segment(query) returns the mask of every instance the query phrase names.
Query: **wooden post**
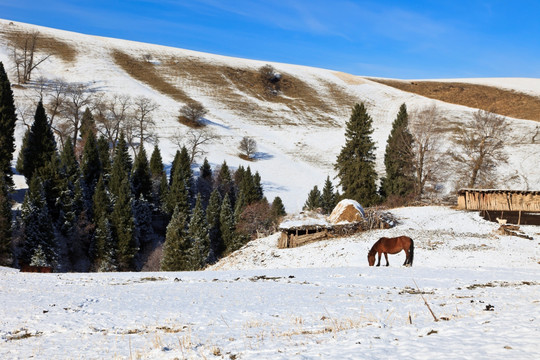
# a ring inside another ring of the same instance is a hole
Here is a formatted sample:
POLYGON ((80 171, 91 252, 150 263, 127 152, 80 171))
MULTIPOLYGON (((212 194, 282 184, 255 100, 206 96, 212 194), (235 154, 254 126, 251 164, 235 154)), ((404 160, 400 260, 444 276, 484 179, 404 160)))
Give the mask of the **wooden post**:
POLYGON ((521 215, 521 210, 519 210, 518 221, 518 225, 517 223, 518 227, 520 225, 521 215))

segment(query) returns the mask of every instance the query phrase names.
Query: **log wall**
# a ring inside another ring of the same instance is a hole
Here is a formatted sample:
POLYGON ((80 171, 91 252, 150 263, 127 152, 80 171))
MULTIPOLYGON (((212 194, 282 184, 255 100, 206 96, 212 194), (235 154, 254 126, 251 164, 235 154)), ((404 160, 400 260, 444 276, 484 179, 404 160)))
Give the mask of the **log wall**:
POLYGON ((527 191, 505 190, 489 190, 463 189, 458 192, 458 208, 466 210, 479 210, 502 211, 513 211, 536 212, 540 212, 540 191, 527 191))

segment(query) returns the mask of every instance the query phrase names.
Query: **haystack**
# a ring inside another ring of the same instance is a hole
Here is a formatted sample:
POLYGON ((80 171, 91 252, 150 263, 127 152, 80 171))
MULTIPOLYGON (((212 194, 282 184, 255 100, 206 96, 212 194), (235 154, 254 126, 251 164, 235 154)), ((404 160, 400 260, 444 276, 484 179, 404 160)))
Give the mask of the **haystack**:
POLYGON ((332 212, 328 219, 329 223, 336 224, 344 222, 355 222, 362 221, 365 217, 365 213, 363 208, 357 201, 349 199, 344 199, 338 203, 332 212))

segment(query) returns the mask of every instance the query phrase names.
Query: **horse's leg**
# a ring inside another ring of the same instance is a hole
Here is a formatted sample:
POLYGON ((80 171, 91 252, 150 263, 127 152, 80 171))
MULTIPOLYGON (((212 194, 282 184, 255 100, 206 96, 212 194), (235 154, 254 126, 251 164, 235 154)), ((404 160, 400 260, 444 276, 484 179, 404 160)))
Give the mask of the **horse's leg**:
POLYGON ((376 266, 380 266, 381 256, 381 252, 379 252, 377 253, 378 257, 378 262, 376 266))
POLYGON ((388 256, 388 252, 387 254, 385 251, 384 256, 386 260, 386 266, 389 266, 388 256))
POLYGON ((408 262, 409 262, 409 258, 410 250, 408 250, 404 249, 404 251, 406 255, 405 261, 403 265, 403 266, 407 266, 408 262))

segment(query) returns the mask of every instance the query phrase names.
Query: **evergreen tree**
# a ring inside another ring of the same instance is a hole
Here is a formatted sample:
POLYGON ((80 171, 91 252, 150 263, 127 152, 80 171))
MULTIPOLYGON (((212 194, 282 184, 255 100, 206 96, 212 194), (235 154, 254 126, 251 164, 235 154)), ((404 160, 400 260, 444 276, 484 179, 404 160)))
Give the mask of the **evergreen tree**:
POLYGON ((225 248, 225 253, 231 253, 239 247, 237 242, 237 238, 235 230, 236 224, 235 218, 229 198, 228 194, 226 194, 223 201, 221 206, 220 217, 220 227, 221 237, 223 241, 225 248))
POLYGON ((157 178, 161 178, 161 176, 164 172, 164 167, 162 157, 158 145, 156 144, 151 155, 150 162, 149 167, 150 165, 150 170, 152 177, 157 178))
POLYGON ((376 186, 377 175, 375 169, 375 145, 371 137, 373 131, 372 124, 373 120, 368 114, 363 104, 356 104, 353 108, 351 117, 346 125, 346 142, 337 158, 335 166, 341 186, 344 192, 343 196, 357 201, 364 206, 370 206, 379 202, 376 186))
POLYGON ((13 173, 11 167, 11 162, 13 158, 13 153, 15 149, 15 140, 14 135, 17 118, 11 85, 6 73, 2 62, 0 62, 0 172, 4 177, 3 183, 9 189, 13 187, 13 173))
POLYGON ((111 172, 110 146, 108 141, 102 134, 97 141, 98 156, 101 166, 101 172, 105 179, 107 179, 111 172))
POLYGON ((180 158, 180 152, 178 149, 175 154, 175 156, 171 164, 170 170, 169 173, 169 185, 172 185, 173 180, 177 169, 179 168, 180 158))
POLYGON ((45 112, 42 102, 39 101, 34 118, 34 121, 29 131, 26 146, 21 149, 22 159, 21 163, 22 167, 17 169, 20 173, 24 175, 28 184, 36 171, 36 170, 51 159, 56 153, 56 142, 45 112))
POLYGON ((270 213, 271 211, 271 216, 273 221, 275 222, 276 221, 282 217, 287 215, 284 205, 281 198, 277 195, 272 203, 270 213))
POLYGON ((95 188, 102 172, 101 163, 95 137, 93 133, 89 133, 84 146, 80 164, 82 179, 82 187, 85 200, 89 203, 93 196, 95 188))
POLYGON ((188 188, 181 170, 180 169, 174 173, 174 178, 167 195, 167 200, 165 204, 166 213, 171 214, 174 209, 178 207, 181 212, 188 214, 190 209, 189 194, 188 188))
POLYGON ((13 261, 12 256, 12 240, 11 217, 11 206, 8 194, 8 187, 6 183, 6 178, 0 168, 0 266, 11 266, 13 261))
POLYGON ((320 205, 323 211, 323 214, 330 214, 333 210, 337 204, 337 198, 334 192, 334 187, 328 175, 323 188, 320 200, 320 205))
POLYGON ((93 116, 89 108, 86 108, 83 114, 81 119, 80 132, 81 139, 85 142, 87 138, 90 134, 91 132, 95 137, 97 133, 97 131, 95 121, 93 116))
POLYGON ((113 238, 111 226, 109 219, 102 215, 97 223, 94 237, 95 239, 95 247, 94 270, 101 272, 110 272, 118 270, 116 245, 113 238))
POLYGON ((180 271, 191 270, 191 263, 188 257, 189 251, 191 247, 191 243, 187 233, 187 218, 186 213, 177 207, 174 211, 172 218, 167 227, 166 238, 163 248, 163 257, 161 261, 161 269, 165 271, 180 271))
POLYGON ((201 195, 203 206, 205 209, 208 205, 209 199, 212 192, 212 170, 209 163, 205 157, 203 164, 200 168, 199 176, 198 176, 196 185, 197 193, 201 195))
POLYGON ((156 144, 151 156, 150 163, 149 167, 150 167, 152 190, 152 202, 156 209, 161 209, 162 199, 166 198, 166 194, 168 191, 168 184, 165 173, 161 155, 159 147, 156 144))
POLYGON ((118 192, 111 216, 111 220, 113 227, 113 235, 118 247, 118 259, 119 269, 123 271, 135 270, 135 264, 134 260, 139 248, 135 225, 135 222, 132 210, 132 198, 129 183, 126 177, 118 187, 118 192))
POLYGON ((102 177, 100 177, 93 195, 93 220, 96 225, 102 217, 106 218, 110 218, 111 208, 110 196, 108 193, 105 184, 102 177))
POLYGON ((152 186, 150 169, 145 150, 142 144, 135 160, 133 171, 131 179, 132 183, 133 192, 135 199, 139 199, 141 197, 148 202, 151 198, 152 186))
POLYGON ((103 177, 100 177, 97 184, 92 200, 93 204, 93 223, 96 227, 90 248, 90 257, 92 260, 94 270, 99 271, 115 271, 118 269, 117 265, 117 245, 114 236, 112 226, 110 219, 112 209, 110 199, 103 177))
POLYGON ((22 264, 32 265, 32 261, 36 263, 39 258, 41 266, 47 266, 56 267, 58 259, 57 254, 58 248, 51 219, 41 181, 38 176, 34 176, 31 181, 23 203, 21 211, 23 228, 23 233, 22 248, 20 260, 22 264))
POLYGON ((385 198, 393 195, 402 197, 414 192, 414 171, 413 164, 414 160, 412 151, 413 139, 411 134, 408 129, 408 117, 406 105, 402 104, 398 114, 393 123, 391 132, 388 139, 384 159, 386 172, 386 176, 381 181, 381 195, 385 198))
POLYGON ((224 198, 226 194, 229 195, 229 199, 233 207, 236 200, 234 187, 235 187, 230 170, 226 162, 224 161, 220 168, 217 176, 215 182, 215 186, 219 191, 222 198, 224 198))
POLYGON ((220 226, 220 220, 221 204, 222 200, 218 189, 214 189, 210 197, 208 205, 206 209, 206 218, 208 226, 210 245, 211 252, 210 261, 211 263, 216 261, 220 257, 223 252, 225 248, 221 237, 220 226))
POLYGON ((60 214, 58 222, 58 228, 64 236, 70 235, 73 231, 78 221, 78 217, 83 209, 81 182, 81 172, 75 155, 73 146, 69 137, 62 150, 60 157, 60 172, 61 178, 59 199, 60 207, 60 214))
POLYGON ((129 185, 129 180, 131 175, 132 163, 131 157, 129 154, 129 150, 123 134, 122 133, 116 147, 115 151, 112 167, 109 183, 109 190, 115 197, 119 197, 120 192, 125 180, 129 185))
POLYGON ((35 172, 35 176, 39 177, 44 194, 50 217, 54 223, 58 220, 62 206, 59 202, 60 195, 62 191, 63 180, 62 175, 60 172, 60 163, 56 154, 55 154, 35 172))
POLYGON ((195 270, 202 268, 207 262, 209 255, 210 247, 210 243, 208 230, 208 226, 203 208, 201 196, 198 194, 189 225, 188 234, 189 237, 192 242, 192 247, 193 263, 195 270))
POLYGON ((308 197, 304 205, 303 210, 315 210, 321 207, 321 193, 317 186, 315 185, 313 189, 309 192, 308 197))
POLYGON ((258 171, 254 174, 253 178, 253 182, 255 193, 255 198, 254 196, 255 201, 259 201, 263 200, 264 196, 263 186, 262 188, 260 173, 259 175, 258 171))

